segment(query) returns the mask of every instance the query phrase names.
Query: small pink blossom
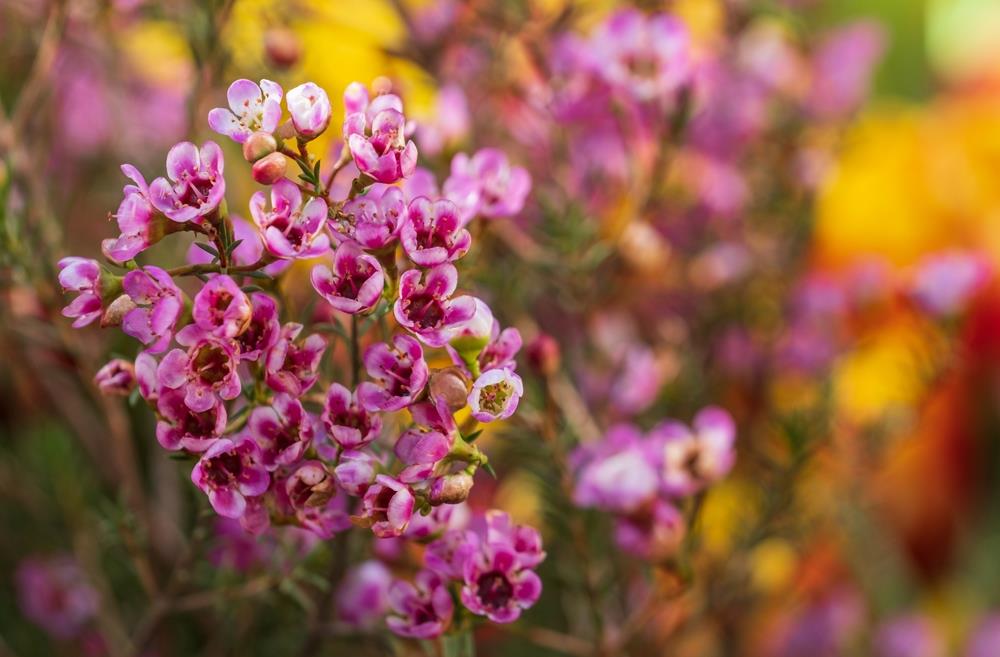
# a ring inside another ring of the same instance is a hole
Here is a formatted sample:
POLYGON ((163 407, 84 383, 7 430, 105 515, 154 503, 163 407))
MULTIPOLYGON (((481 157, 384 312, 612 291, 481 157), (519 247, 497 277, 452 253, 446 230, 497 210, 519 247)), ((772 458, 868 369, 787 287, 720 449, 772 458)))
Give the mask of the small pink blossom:
POLYGON ((386 566, 377 560, 368 560, 354 566, 346 574, 336 593, 336 616, 339 621, 354 629, 365 630, 375 627, 382 619, 389 608, 389 589, 392 582, 392 575, 386 566))
POLYGON ((593 60, 601 77, 613 88, 624 92, 639 101, 649 101, 662 98, 675 92, 690 79, 692 68, 689 36, 684 24, 676 17, 666 14, 645 15, 637 9, 623 9, 614 13, 596 31, 591 40, 593 60))
POLYGON ((208 280, 194 298, 192 314, 195 324, 204 331, 220 338, 234 338, 245 330, 251 319, 252 309, 250 300, 230 276, 220 274, 208 280))
POLYGON ((301 459, 314 438, 315 420, 305 410, 298 400, 286 394, 278 393, 274 398, 271 406, 260 406, 251 411, 247 424, 248 431, 260 449, 259 462, 270 471, 282 466, 290 465, 301 459))
POLYGON ((406 254, 413 262, 422 267, 430 267, 459 259, 467 253, 471 245, 471 235, 462 225, 456 205, 447 199, 432 201, 425 197, 418 197, 410 203, 400 230, 400 241, 406 254))
POLYGON ((324 254, 329 248, 329 238, 324 231, 327 215, 327 204, 321 197, 312 197, 303 205, 302 192, 292 181, 282 178, 271 187, 271 210, 266 209, 266 194, 257 191, 251 198, 249 207, 252 218, 262 233, 265 245, 269 253, 280 258, 311 258, 324 254))
POLYGON ((520 398, 523 394, 523 385, 520 377, 507 368, 487 370, 479 376, 474 383, 468 397, 468 403, 473 417, 482 422, 489 422, 508 418, 515 412, 520 398))
POLYGON ((312 270, 311 279, 314 289, 334 308, 342 312, 353 314, 369 311, 375 307, 381 297, 385 281, 382 267, 376 258, 364 252, 353 242, 344 242, 336 249, 332 271, 327 265, 318 265, 312 270))
POLYGON ((270 295, 260 292, 254 292, 250 294, 251 313, 249 322, 244 330, 236 337, 236 341, 239 346, 241 360, 255 362, 269 349, 277 343, 281 332, 281 326, 278 320, 277 304, 270 295))
POLYGON ((94 378, 95 383, 103 394, 109 395, 128 396, 136 385, 135 367, 132 362, 120 358, 116 358, 111 360, 99 369, 94 378))
POLYGON ((402 112, 402 101, 393 94, 380 95, 368 103, 367 91, 355 83, 348 87, 348 91, 345 95, 345 105, 349 111, 344 120, 343 135, 360 173, 366 174, 376 181, 389 184, 412 175, 417 159, 417 149, 413 142, 405 139, 405 118, 402 112))
POLYGON ((478 151, 471 157, 463 153, 456 154, 451 163, 451 174, 444 184, 443 190, 446 197, 453 200, 462 211, 461 218, 463 225, 477 215, 489 218, 513 217, 521 211, 531 187, 531 177, 525 168, 510 164, 505 153, 497 149, 486 148, 478 151))
POLYGON ((346 449, 356 449, 362 447, 377 438, 382 426, 381 418, 377 415, 365 410, 358 400, 357 393, 353 393, 337 382, 331 384, 326 397, 322 418, 326 430, 337 444, 346 449))
POLYGON ((402 581, 394 582, 389 591, 389 599, 392 610, 386 621, 390 630, 401 636, 422 639, 430 639, 442 635, 450 624, 454 610, 453 600, 441 577, 435 573, 426 570, 418 572, 413 583, 402 581))
POLYGON ((485 616, 496 623, 509 623, 518 619, 523 610, 532 606, 541 595, 542 583, 537 574, 523 563, 514 547, 505 541, 481 541, 478 548, 465 562, 463 570, 464 584, 460 593, 460 598, 464 606, 475 614, 485 616))
POLYGON ((321 335, 313 334, 300 341, 295 340, 304 328, 301 324, 289 322, 282 327, 278 341, 264 355, 265 370, 265 380, 268 386, 277 392, 284 392, 296 397, 300 396, 314 385, 318 377, 318 367, 327 346, 326 340, 321 335))
POLYGON ((65 317, 74 318, 73 327, 78 328, 88 325, 100 317, 102 313, 101 278, 101 271, 99 263, 95 260, 76 257, 67 257, 60 260, 58 264, 59 270, 58 279, 60 284, 65 292, 76 292, 77 296, 63 309, 62 313, 65 317))
POLYGON ((195 327, 189 326, 178 333, 177 341, 188 350, 174 349, 167 353, 158 367, 157 376, 161 388, 183 389, 188 408, 196 412, 205 412, 214 406, 217 396, 225 400, 235 399, 241 392, 241 385, 238 373, 238 353, 234 342, 205 334, 195 327))
POLYGON ((652 431, 653 441, 661 446, 661 469, 662 489, 669 495, 687 495, 698 491, 728 474, 735 462, 734 446, 736 431, 733 419, 725 410, 715 407, 708 407, 696 414, 691 429, 679 422, 672 421, 661 424, 652 431))
POLYGON ((267 489, 270 483, 268 472, 259 463, 259 451, 253 440, 245 436, 232 438, 220 438, 208 449, 194 467, 191 474, 191 481, 207 495, 213 508, 219 515, 230 518, 241 518, 247 509, 247 498, 262 495, 267 489))
POLYGON ((363 497, 362 518, 370 524, 373 534, 381 538, 399 536, 405 531, 413 515, 415 502, 413 494, 407 485, 387 475, 377 475, 375 482, 368 488, 363 497))
POLYGON ((191 410, 185 402, 185 392, 181 390, 165 389, 156 402, 159 419, 156 426, 156 439, 164 449, 173 451, 181 449, 193 452, 203 452, 219 438, 226 429, 227 415, 225 405, 218 399, 206 410, 198 412, 191 410))
POLYGON ((141 252, 147 249, 173 230, 174 224, 166 219, 153 206, 149 198, 149 189, 143 175, 131 164, 122 164, 121 171, 136 184, 124 186, 124 197, 114 215, 121 234, 117 239, 107 239, 102 242, 102 252, 112 261, 122 263, 132 259, 141 252))
POLYGON ((214 141, 206 141, 200 149, 190 142, 181 142, 172 147, 167 155, 166 166, 168 178, 158 177, 149 185, 149 196, 153 206, 174 222, 186 222, 199 219, 214 212, 219 206, 224 198, 226 185, 223 176, 224 161, 220 147, 214 141))
POLYGON ((85 574, 74 560, 68 555, 44 559, 32 557, 24 560, 18 565, 15 575, 19 605, 25 617, 55 638, 62 640, 68 640, 78 636, 99 610, 100 600, 98 593, 86 579, 85 574))
POLYGON ((287 94, 286 102, 292 122, 298 135, 308 140, 314 138, 326 130, 330 119, 332 108, 325 90, 311 82, 307 82, 290 89, 287 94))
POLYGON ((457 271, 453 265, 445 263, 426 271, 408 270, 401 275, 399 285, 399 297, 394 306, 394 314, 399 324, 414 334, 428 346, 439 347, 447 344, 458 326, 472 318, 476 311, 476 300, 470 296, 451 298, 457 287, 457 271))
POLYGON ((375 480, 379 464, 375 456, 368 451, 358 450, 346 450, 341 453, 339 461, 334 470, 334 476, 339 486, 345 491, 354 496, 363 496, 369 487, 375 480))
POLYGON ((256 131, 273 133, 281 119, 281 102, 283 90, 277 83, 264 79, 258 84, 248 79, 238 79, 231 84, 227 91, 228 108, 215 108, 208 113, 208 124, 213 131, 229 137, 236 142, 242 144, 256 131))
POLYGON ((174 327, 180 316, 183 306, 182 293, 168 273, 159 267, 149 266, 127 272, 123 280, 123 288, 137 307, 129 311, 124 317, 122 323, 122 331, 140 341, 152 353, 162 352, 169 344, 174 327))
POLYGON ((378 343, 368 348, 363 357, 366 373, 376 381, 360 383, 357 393, 359 402, 369 411, 398 411, 412 403, 423 390, 428 380, 429 372, 420 344, 413 338, 402 334, 394 336, 392 344, 378 343))
POLYGON ((378 251, 393 245, 398 238, 399 230, 406 212, 403 191, 398 187, 375 184, 371 187, 367 193, 348 201, 341 212, 349 219, 333 224, 334 238, 342 240, 353 240, 366 250, 378 251))

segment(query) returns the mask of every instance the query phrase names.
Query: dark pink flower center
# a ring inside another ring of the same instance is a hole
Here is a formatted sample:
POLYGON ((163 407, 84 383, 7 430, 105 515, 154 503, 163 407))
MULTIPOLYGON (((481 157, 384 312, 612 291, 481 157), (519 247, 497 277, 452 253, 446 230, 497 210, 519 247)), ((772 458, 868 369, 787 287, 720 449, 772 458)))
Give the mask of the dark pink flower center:
POLYGON ((198 348, 192 360, 193 369, 198 378, 203 382, 209 385, 214 385, 224 380, 230 375, 231 367, 229 356, 223 348, 215 345, 208 344, 198 348))
POLYGON ((359 259, 355 261, 354 266, 342 274, 337 282, 336 288, 338 296, 353 299, 357 299, 361 286, 374 274, 374 267, 365 261, 359 259))
POLYGON ((239 455, 233 452, 226 452, 208 460, 205 469, 209 482, 216 487, 228 487, 242 474, 243 462, 239 455))
POLYGON ((418 291, 409 296, 404 302, 407 317, 421 329, 426 329, 438 327, 443 323, 445 312, 444 304, 439 298, 425 291, 418 291))
POLYGON ((513 596, 513 586, 505 575, 498 571, 492 571, 480 576, 477 580, 477 596, 484 606, 493 609, 502 609, 506 607, 513 596))
POLYGON ((215 409, 209 409, 211 410, 199 413, 187 411, 179 426, 185 434, 194 437, 205 437, 215 435, 215 430, 217 415, 215 409))

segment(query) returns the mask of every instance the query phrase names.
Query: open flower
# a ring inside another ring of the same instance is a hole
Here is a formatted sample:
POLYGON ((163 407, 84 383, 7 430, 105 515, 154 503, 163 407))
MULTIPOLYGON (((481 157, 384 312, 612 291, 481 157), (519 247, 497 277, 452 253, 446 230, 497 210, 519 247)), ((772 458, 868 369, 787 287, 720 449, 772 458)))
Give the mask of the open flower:
POLYGON ((169 221, 154 208, 149 198, 149 188, 142 174, 131 164, 122 164, 121 171, 136 184, 124 186, 124 196, 114 216, 121 234, 117 239, 107 239, 102 242, 102 252, 112 261, 122 263, 132 259, 137 255, 159 241, 174 228, 175 224, 169 221))
POLYGON ((266 470, 259 463, 259 451, 253 440, 246 436, 232 438, 220 438, 207 450, 193 469, 191 475, 192 482, 206 494, 214 510, 220 515, 230 518, 241 518, 248 507, 246 498, 262 495, 267 489, 270 483, 270 478, 266 470))
POLYGON ((273 133, 281 119, 281 101, 284 90, 276 83, 263 78, 259 84, 247 79, 238 79, 229 86, 227 93, 229 108, 216 108, 209 111, 208 118, 209 127, 215 132, 230 137, 233 141, 242 144, 256 131, 273 133))
POLYGON ((87 580, 83 571, 69 555, 42 559, 34 557, 27 558, 18 565, 14 578, 17 588, 19 605, 24 616, 57 639, 68 640, 78 636, 90 620, 96 616, 100 608, 100 595, 87 580))
POLYGON ((467 253, 471 244, 471 235, 462 225, 456 205, 447 199, 432 201, 425 197, 418 197, 410 203, 400 231, 400 240, 404 250, 412 261, 422 267, 429 267, 459 259, 467 253))
POLYGON ((394 452, 397 458, 406 466, 399 476, 400 480, 409 483, 415 483, 428 478, 433 471, 437 463, 449 453, 454 440, 453 436, 422 427, 413 427, 402 434, 398 439, 394 447, 394 452))
POLYGON ((355 83, 347 88, 350 99, 345 103, 349 110, 354 110, 346 115, 343 128, 343 135, 360 173, 366 174, 376 181, 389 184, 410 176, 416 166, 417 150, 413 142, 406 140, 404 132, 406 120, 402 112, 402 101, 393 94, 380 95, 368 103, 367 91, 355 83))
POLYGON ((497 149, 487 148, 478 151, 471 157, 464 153, 456 154, 451 163, 450 175, 443 185, 444 196, 455 201, 462 212, 461 217, 463 225, 476 216, 490 218, 513 217, 522 210, 531 186, 531 176, 523 167, 511 166, 505 153, 497 149))
POLYGON ((186 222, 198 219, 216 211, 225 196, 225 180, 223 176, 224 161, 220 147, 214 141, 206 141, 200 149, 190 142, 181 142, 172 147, 168 153, 166 162, 167 176, 155 179, 149 186, 149 197, 154 207, 175 222, 186 222))
POLYGON ((101 272, 99 263, 95 260, 76 257, 67 257, 60 260, 58 264, 60 271, 58 277, 59 282, 65 292, 74 292, 78 293, 71 303, 64 308, 62 313, 65 317, 74 318, 73 327, 78 328, 88 325, 101 316, 102 310, 101 283, 101 272))
POLYGON ((468 401, 473 417, 482 422, 489 422, 508 418, 515 412, 520 398, 523 394, 523 385, 520 377, 507 368, 487 370, 479 376, 474 383, 468 397, 468 401))
POLYGON ((292 122, 298 135, 306 140, 314 138, 326 130, 329 123, 332 108, 325 90, 311 82, 307 82, 290 89, 286 98, 286 102, 292 122))
POLYGON ((346 449, 356 449, 366 445, 378 437, 382 424, 380 417, 368 411, 359 403, 357 395, 338 383, 332 383, 327 393, 322 418, 325 428, 336 443, 346 449))
POLYGON ((205 331, 220 338, 233 338, 243 332, 250 321, 252 312, 251 301, 230 276, 220 274, 208 280, 194 298, 192 314, 195 324, 205 331))
POLYGON ((332 271, 327 265, 318 265, 312 270, 311 279, 314 289, 335 309, 351 314, 368 311, 375 307, 381 297, 384 284, 384 275, 382 267, 376 258, 364 252, 353 242, 344 242, 336 249, 332 271))
POLYGON ((241 393, 241 385, 238 373, 238 352, 234 343, 205 333, 196 327, 188 326, 177 334, 177 341, 188 350, 174 349, 167 353, 158 367, 157 376, 161 388, 183 389, 188 408, 196 412, 208 411, 216 402, 216 396, 226 400, 235 399, 241 393))
POLYGON ((622 424, 612 427, 601 441, 580 447, 573 455, 576 473, 576 484, 573 495, 574 503, 584 507, 594 507, 609 511, 627 513, 637 509, 655 496, 660 485, 657 471, 653 464, 655 460, 655 445, 648 443, 634 426, 622 424))
POLYGON ((509 623, 517 620, 523 610, 533 605, 540 597, 542 584, 538 575, 520 560, 516 551, 511 545, 502 541, 495 542, 481 541, 479 547, 465 562, 463 570, 464 584, 460 593, 460 598, 464 606, 475 614, 485 616, 497 623, 509 623))
POLYGON ((245 329, 235 338, 239 348, 241 361, 257 361, 263 353, 275 345, 280 336, 281 326, 278 320, 277 303, 267 294, 253 291, 250 295, 251 312, 250 319, 245 329))
POLYGON ((615 519, 614 537, 616 544, 624 551, 644 560, 661 560, 675 555, 685 535, 684 518, 674 505, 664 500, 656 499, 651 503, 630 514, 620 516, 615 519))
POLYGON ((361 563, 349 569, 337 590, 335 598, 336 616, 339 621, 352 628, 360 630, 371 629, 380 622, 389 608, 388 592, 392 582, 392 576, 388 568, 379 561, 373 559, 361 563))
POLYGON ((392 612, 386 620, 389 629, 399 635, 412 638, 431 639, 441 635, 450 624, 454 609, 453 600, 441 577, 431 571, 424 570, 417 573, 412 584, 401 580, 393 583, 389 591, 389 600, 392 612))
POLYGON ((159 267, 149 266, 127 272, 123 280, 123 288, 137 307, 127 312, 122 321, 122 331, 143 343, 151 353, 161 353, 168 345, 172 336, 172 332, 183 308, 182 293, 168 273, 159 267))
POLYGON ((393 186, 373 185, 366 194, 348 201, 341 212, 350 219, 332 225, 336 239, 356 241, 363 249, 377 251, 393 245, 397 239, 401 223, 406 212, 406 207, 402 189, 393 186))
POLYGON ((429 372, 420 344, 414 338, 404 335, 395 335, 391 346, 384 343, 377 343, 366 350, 363 359, 367 373, 376 381, 360 383, 357 393, 359 402, 369 411, 397 411, 411 404, 422 391, 428 380, 429 372))
POLYGON ((400 536, 406 530, 414 511, 415 499, 409 487, 395 478, 385 475, 377 475, 375 481, 364 494, 361 518, 369 524, 374 535, 381 538, 400 536))
POLYGON ((327 215, 327 204, 321 197, 313 197, 303 205, 302 192, 292 181, 282 178, 271 187, 271 210, 266 210, 266 194, 257 191, 251 198, 249 206, 252 218, 260 229, 268 252, 280 258, 311 258, 322 254, 329 249, 329 239, 324 231, 327 215))
POLYGON ((304 328, 301 324, 289 322, 282 327, 278 341, 265 353, 265 380, 268 386, 277 392, 284 392, 296 397, 301 395, 314 385, 318 377, 318 367, 327 346, 326 340, 321 335, 313 334, 300 341, 295 340, 304 328))
POLYGON ((725 410, 715 407, 708 407, 696 414, 691 429, 679 422, 670 421, 659 426, 652 431, 653 440, 661 446, 661 475, 664 492, 671 495, 687 495, 698 491, 728 474, 735 461, 734 441, 736 433, 733 419, 725 410))
POLYGON ((260 406, 251 411, 247 424, 248 430, 260 449, 260 463, 269 470, 295 463, 301 458, 311 443, 314 435, 314 418, 308 414, 298 400, 286 394, 278 393, 274 398, 271 406, 260 406))
POLYGON ((476 300, 470 296, 451 297, 457 286, 457 271, 453 265, 446 263, 435 267, 425 272, 411 270, 404 272, 400 278, 399 297, 394 306, 394 314, 399 324, 416 335, 422 342, 432 347, 440 347, 447 343, 459 325, 473 317, 476 311, 476 300))
POLYGON ((225 430, 227 419, 226 406, 218 399, 206 410, 198 412, 191 410, 185 402, 185 392, 181 390, 165 389, 156 402, 159 419, 156 426, 156 439, 162 447, 172 451, 182 449, 193 452, 203 452, 217 440, 225 430))

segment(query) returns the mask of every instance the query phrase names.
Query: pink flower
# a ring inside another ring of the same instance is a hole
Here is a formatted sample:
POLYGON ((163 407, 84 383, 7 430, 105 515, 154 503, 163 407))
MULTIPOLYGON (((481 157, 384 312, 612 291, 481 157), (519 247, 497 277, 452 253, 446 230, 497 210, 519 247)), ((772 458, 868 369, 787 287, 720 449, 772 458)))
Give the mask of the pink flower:
POLYGON ((203 452, 219 438, 226 429, 227 415, 225 405, 217 398, 207 410, 199 412, 192 411, 185 402, 185 392, 180 390, 165 389, 156 402, 159 419, 156 426, 156 436, 159 443, 163 448, 173 451, 181 449, 193 452, 203 452))
POLYGON ((875 657, 944 657, 948 654, 943 637, 927 617, 917 614, 910 614, 896 617, 884 622, 875 635, 873 645, 875 657))
POLYGON ((302 527, 321 539, 326 540, 331 538, 337 533, 349 530, 354 527, 347 507, 348 499, 345 495, 334 495, 324 505, 316 506, 309 506, 299 509, 296 513, 296 517, 302 527))
POLYGON ((137 307, 127 312, 122 321, 122 331, 140 341, 152 353, 162 352, 169 344, 173 330, 183 308, 182 293, 165 270, 152 265, 127 272, 123 280, 123 288, 137 307))
POLYGON ((325 428, 337 444, 346 449, 356 449, 362 447, 377 438, 382 426, 381 418, 365 410, 358 401, 357 395, 338 383, 332 383, 327 394, 322 417, 325 428))
POLYGON ((174 224, 157 212, 149 199, 149 189, 143 175, 131 164, 122 164, 121 171, 136 184, 124 187, 124 197, 120 204, 115 216, 121 235, 116 239, 110 239, 102 241, 102 252, 112 261, 123 263, 134 258, 137 254, 147 249, 173 230, 174 224))
POLYGON ((634 511, 654 497, 660 484, 658 473, 653 464, 655 459, 655 446, 645 441, 639 431, 632 425, 616 425, 609 430, 602 441, 580 447, 572 456, 576 473, 576 484, 573 495, 574 503, 583 507, 594 507, 609 511, 628 513, 634 511))
POLYGON ((345 94, 345 105, 348 111, 344 121, 343 134, 355 163, 361 173, 366 174, 376 181, 389 184, 412 175, 417 159, 417 149, 412 141, 406 141, 404 132, 406 120, 402 112, 402 103, 398 96, 390 94, 379 96, 368 103, 367 92, 359 85, 353 83, 345 94))
POLYGON ((425 197, 418 197, 410 203, 400 231, 400 240, 404 250, 413 262, 422 267, 430 267, 459 259, 467 253, 471 245, 471 234, 462 226, 457 207, 451 201, 444 199, 432 202, 425 197))
POLYGON ((334 476, 339 486, 350 495, 363 496, 369 487, 375 480, 379 463, 375 457, 369 451, 355 450, 346 450, 341 453, 339 462, 334 469, 334 476))
POLYGON ((274 398, 271 406, 258 407, 251 411, 247 424, 248 430, 260 449, 260 463, 271 472, 281 466, 290 465, 300 460, 312 441, 314 434, 314 418, 308 414, 298 400, 286 394, 278 393, 274 398))
POLYGON ((412 403, 422 391, 428 380, 429 372, 420 344, 414 339, 405 335, 395 335, 391 346, 383 343, 374 344, 366 350, 363 360, 367 372, 374 382, 361 382, 357 392, 358 400, 367 411, 398 411, 412 403))
POLYGON ((401 434, 394 447, 394 452, 397 458, 406 466, 399 475, 401 481, 409 483, 416 483, 425 479, 432 473, 437 463, 449 454, 454 440, 453 436, 430 429, 414 427, 401 434))
POLYGON ((389 600, 392 612, 386 620, 389 629, 400 636, 422 639, 430 639, 441 635, 450 624, 454 610, 452 598, 440 576, 430 571, 419 571, 412 584, 405 581, 395 581, 389 591, 389 600))
POLYGON ((199 150, 192 142, 181 142, 172 147, 167 156, 166 167, 169 178, 159 177, 149 185, 149 196, 153 206, 174 222, 185 222, 198 219, 214 212, 223 200, 225 192, 225 180, 223 176, 224 161, 220 147, 214 141, 206 141, 199 150))
POLYGON ((95 383, 103 394, 109 395, 128 396, 136 384, 135 368, 132 362, 120 358, 116 358, 111 360, 99 369, 94 378, 95 383))
POLYGON ((318 367, 327 346, 326 340, 321 335, 313 334, 300 341, 295 340, 304 327, 300 324, 289 322, 282 327, 278 341, 264 355, 265 370, 265 381, 275 392, 284 392, 296 397, 300 396, 314 385, 318 377, 318 367))
MULTIPOLYGON (((479 547, 478 540, 472 531, 460 530, 451 530, 445 532, 441 537, 428 544, 424 554, 425 567, 448 579, 462 580, 464 576, 465 564, 479 547)), ((443 506, 437 508, 442 509, 451 507, 443 506)))
POLYGON ((259 464, 259 451, 253 440, 246 436, 231 438, 220 438, 209 448, 194 467, 191 474, 192 482, 206 494, 213 508, 219 515, 230 518, 241 518, 247 509, 247 498, 262 495, 267 489, 270 483, 270 478, 266 469, 259 464))
POLYGON ((284 481, 284 489, 291 507, 297 511, 309 507, 325 506, 336 490, 333 480, 322 462, 315 460, 308 460, 298 464, 293 473, 284 481))
POLYGON ((15 575, 19 605, 24 616, 56 639, 67 640, 77 637, 88 623, 98 613, 100 601, 98 593, 89 583, 77 563, 69 555, 43 559, 32 557, 23 560, 18 566, 15 575))
POLYGON ((415 502, 413 494, 407 485, 387 475, 377 475, 374 484, 369 487, 363 496, 362 518, 371 524, 372 533, 381 538, 399 536, 405 531, 413 514, 415 502))
POLYGON ((331 112, 331 104, 325 91, 315 83, 306 82, 288 91, 286 102, 292 122, 298 135, 306 140, 314 138, 325 131, 329 123, 331 112))
POLYGON ((150 402, 155 402, 159 395, 159 384, 157 376, 157 370, 158 364, 154 356, 147 351, 143 351, 136 356, 134 366, 134 371, 139 392, 143 399, 150 402))
POLYGON ((466 137, 470 128, 471 119, 467 99, 460 86, 450 83, 439 91, 432 114, 427 120, 419 122, 417 126, 417 140, 420 144, 421 151, 429 155, 437 155, 447 146, 454 144, 466 137))
POLYGON ((620 90, 640 101, 649 101, 662 98, 675 92, 689 80, 692 68, 689 38, 685 26, 679 19, 667 14, 645 15, 636 9, 623 9, 614 13, 596 31, 591 40, 593 59, 599 73, 612 88, 620 90))
POLYGON ((284 91, 277 83, 264 79, 258 84, 246 79, 238 79, 229 86, 227 93, 229 108, 215 108, 208 113, 208 124, 213 131, 229 137, 234 141, 241 144, 245 142, 252 133, 259 131, 269 133, 273 133, 282 117, 281 100, 284 91))
POLYGON ((177 389, 184 388, 186 406, 194 412, 208 411, 216 402, 216 395, 225 400, 235 399, 241 392, 241 385, 238 373, 238 352, 233 342, 202 333, 197 327, 189 326, 178 333, 177 341, 188 350, 174 349, 167 353, 158 367, 157 376, 161 388, 177 389))
POLYGON ((827 36, 813 57, 812 85, 805 103, 812 114, 821 118, 836 119, 844 117, 857 109, 862 104, 868 91, 873 73, 885 50, 885 30, 875 21, 859 21, 840 28, 827 36))
POLYGON ((342 213, 349 219, 333 225, 334 237, 341 240, 353 240, 366 250, 377 251, 393 245, 398 237, 399 229, 406 211, 403 193, 398 187, 378 185, 372 185, 368 192, 345 203, 342 213))
POLYGON ((675 555, 685 535, 685 527, 683 517, 676 507, 664 500, 656 499, 650 505, 630 514, 616 517, 614 532, 615 542, 624 552, 645 560, 663 560, 675 555))
POLYGON ((245 330, 250 321, 252 310, 249 298, 229 276, 220 274, 208 280, 194 298, 192 314, 195 324, 204 331, 221 338, 234 338, 245 330))
POLYGON ((95 260, 76 257, 67 257, 60 260, 58 264, 60 271, 58 275, 59 282, 65 292, 74 292, 78 293, 71 303, 64 308, 62 313, 65 317, 74 318, 73 327, 78 328, 88 325, 101 316, 102 312, 101 279, 101 271, 99 263, 95 260))
POLYGON ((523 566, 533 568, 539 564, 545 559, 546 555, 542 548, 542 539, 537 529, 527 525, 514 525, 508 513, 494 509, 490 509, 474 520, 471 526, 483 539, 487 543, 503 542, 512 548, 523 566))
POLYGON ((444 184, 443 189, 445 196, 455 201, 462 210, 462 224, 467 223, 477 215, 489 218, 511 217, 517 215, 523 208, 527 195, 531 188, 531 177, 525 168, 510 165, 506 155, 498 149, 486 148, 478 151, 471 157, 463 153, 456 154, 451 163, 451 174, 444 184))
POLYGON ((468 397, 468 403, 473 417, 482 422, 489 422, 508 418, 515 412, 520 398, 523 394, 523 385, 520 377, 507 368, 489 370, 481 374, 474 383, 468 397))
POLYGON ((312 258, 325 253, 329 248, 329 238, 324 231, 327 215, 327 204, 322 198, 314 197, 303 205, 301 190, 290 180, 283 178, 271 187, 271 210, 266 210, 266 194, 257 191, 251 198, 249 206, 252 218, 262 232, 266 249, 272 254, 281 258, 312 258))
POLYGON ((259 292, 254 292, 250 294, 251 313, 249 322, 246 327, 236 338, 239 349, 241 360, 254 362, 258 360, 262 354, 275 345, 280 337, 281 326, 278 320, 278 312, 276 302, 267 294, 259 292))
POLYGON ((353 567, 347 572, 336 593, 336 616, 339 621, 354 629, 361 630, 371 629, 380 622, 389 608, 389 589, 392 582, 392 575, 386 566, 377 560, 367 560, 353 567))
POLYGON ((380 300, 384 285, 384 275, 382 267, 376 258, 364 252, 353 242, 344 242, 337 249, 334 255, 333 271, 325 265, 318 265, 312 270, 311 279, 314 288, 332 307, 345 313, 354 314, 371 310, 380 300))
POLYGON ((457 286, 457 271, 453 265, 446 263, 437 266, 425 272, 411 270, 404 272, 400 278, 398 298, 394 306, 394 314, 399 324, 416 335, 428 346, 437 347, 445 345, 453 335, 457 326, 472 318, 476 311, 475 299, 469 296, 451 297, 457 286))
POLYGON ((465 562, 463 570, 464 584, 459 595, 463 605, 473 613, 484 616, 497 623, 509 623, 517 620, 523 610, 532 606, 541 595, 542 583, 537 574, 523 563, 514 547, 505 541, 481 541, 478 548, 465 562))
POLYGON ((691 429, 679 422, 671 421, 660 425, 652 431, 653 441, 661 446, 661 475, 663 491, 670 495, 679 496, 691 494, 724 477, 733 467, 735 460, 734 442, 736 433, 733 419, 724 409, 708 406, 696 415, 691 429))

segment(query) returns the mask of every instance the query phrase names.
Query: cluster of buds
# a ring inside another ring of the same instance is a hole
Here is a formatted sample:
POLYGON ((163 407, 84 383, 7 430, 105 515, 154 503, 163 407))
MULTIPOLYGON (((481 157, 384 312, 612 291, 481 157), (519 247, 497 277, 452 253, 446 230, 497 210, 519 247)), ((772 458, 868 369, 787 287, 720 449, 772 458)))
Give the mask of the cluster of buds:
MULTIPOLYGON (((474 444, 479 424, 512 416, 524 391, 514 362, 522 341, 516 328, 502 328, 483 299, 458 293, 458 263, 472 246, 467 224, 477 216, 508 217, 521 209, 531 183, 526 173, 493 149, 456 157, 442 195, 429 172, 415 174, 417 147, 408 139, 401 98, 387 93, 371 97, 364 86, 352 83, 344 94, 343 152, 325 179, 308 143, 329 128, 331 108, 327 92, 310 82, 286 92, 275 82, 238 80, 228 88, 229 107, 211 110, 208 125, 239 144, 257 182, 271 188, 249 199, 251 223, 228 213, 222 149, 215 142, 176 144, 167 155, 166 174, 149 184, 134 166, 122 168, 131 181, 116 216, 123 235, 104 244, 108 265, 79 257, 61 260, 60 283, 77 296, 64 311, 80 327, 100 318, 102 326, 118 326, 142 345, 134 362, 115 358, 96 375, 102 392, 140 397, 157 413, 156 438, 162 447, 196 459, 190 477, 219 516, 237 521, 245 531, 259 535, 273 525, 296 525, 325 540, 352 527, 367 528, 374 537, 431 540, 444 531, 436 510, 464 502, 488 457, 474 444), (310 261, 312 286, 334 321, 306 326, 288 318, 275 278, 293 261, 310 261), (136 256, 164 237, 181 231, 195 234, 188 264, 170 269, 136 263, 136 256), (339 334, 353 355, 349 380, 329 380, 324 362, 329 342, 323 331, 339 334), (333 179, 352 165, 357 170, 345 198, 335 198, 333 179), (427 350, 441 349, 452 365, 432 369, 427 350), (382 335, 362 352, 361 333, 380 325, 382 335), (190 298, 178 279, 189 276, 201 282, 190 298), (286 176, 291 161, 301 169, 297 181, 286 176), (400 330, 393 332, 386 316, 391 315, 400 330)), ((397 586, 389 626, 405 636, 433 636, 448 628, 454 594, 470 612, 508 623, 538 598, 542 585, 532 570, 544 557, 537 531, 511 526, 506 516, 489 513, 481 530, 441 536, 435 555, 455 546, 446 574, 430 566, 414 585, 397 586)))

